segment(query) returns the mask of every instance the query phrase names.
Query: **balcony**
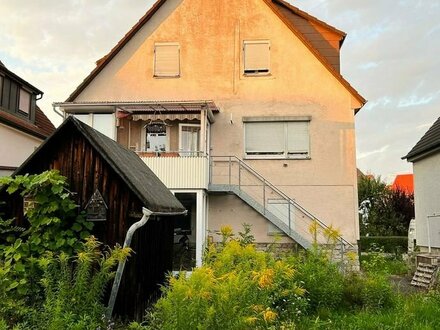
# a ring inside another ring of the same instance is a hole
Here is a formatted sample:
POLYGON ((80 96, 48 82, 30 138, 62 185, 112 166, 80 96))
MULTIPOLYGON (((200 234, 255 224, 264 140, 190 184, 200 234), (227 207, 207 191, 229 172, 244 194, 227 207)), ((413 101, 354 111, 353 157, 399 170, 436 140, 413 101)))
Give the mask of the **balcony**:
POLYGON ((152 153, 146 152, 138 152, 139 156, 146 164, 159 178, 169 189, 208 189, 209 179, 209 161, 207 155, 201 152, 192 152, 190 153, 174 152, 152 153))

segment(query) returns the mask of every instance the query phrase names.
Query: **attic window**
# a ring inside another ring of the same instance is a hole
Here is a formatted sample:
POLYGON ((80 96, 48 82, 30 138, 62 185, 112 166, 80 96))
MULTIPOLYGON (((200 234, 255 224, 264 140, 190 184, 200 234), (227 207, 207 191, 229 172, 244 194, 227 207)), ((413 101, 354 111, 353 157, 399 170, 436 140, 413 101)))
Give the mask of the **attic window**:
POLYGON ((31 102, 31 94, 22 88, 20 88, 19 97, 19 110, 24 113, 29 114, 30 110, 31 102))
POLYGON ((267 40, 262 40, 258 41, 244 41, 243 51, 244 53, 244 75, 266 75, 270 73, 270 42, 267 40))
POLYGON ((156 43, 154 51, 154 77, 180 77, 180 45, 177 43, 156 43))
POLYGON ((99 190, 96 190, 87 204, 85 208, 86 212, 86 217, 87 221, 106 221, 107 219, 107 210, 108 208, 99 190))

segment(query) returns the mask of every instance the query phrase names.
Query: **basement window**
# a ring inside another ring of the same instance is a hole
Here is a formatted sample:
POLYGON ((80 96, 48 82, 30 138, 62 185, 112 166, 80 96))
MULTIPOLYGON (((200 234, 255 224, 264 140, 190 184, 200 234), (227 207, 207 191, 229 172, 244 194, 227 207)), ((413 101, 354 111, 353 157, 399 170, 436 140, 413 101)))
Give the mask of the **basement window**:
POLYGON ((180 47, 179 43, 156 43, 154 50, 154 77, 158 77, 171 78, 180 77, 180 47))
POLYGON ((243 51, 244 61, 244 75, 268 75, 270 72, 270 42, 266 40, 259 40, 255 41, 244 41, 243 51))

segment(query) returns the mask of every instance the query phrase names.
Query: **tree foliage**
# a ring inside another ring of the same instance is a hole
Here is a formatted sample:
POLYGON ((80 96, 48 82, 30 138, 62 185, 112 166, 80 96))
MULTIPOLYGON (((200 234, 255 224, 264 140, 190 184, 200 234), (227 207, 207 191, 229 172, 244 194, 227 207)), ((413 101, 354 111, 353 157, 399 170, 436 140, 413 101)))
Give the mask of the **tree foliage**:
POLYGON ((407 235, 408 228, 410 220, 414 217, 414 198, 413 194, 408 194, 401 190, 393 190, 382 180, 380 176, 375 177, 369 176, 362 176, 358 181, 358 194, 361 216, 360 223, 361 235, 378 236, 403 236, 407 235))

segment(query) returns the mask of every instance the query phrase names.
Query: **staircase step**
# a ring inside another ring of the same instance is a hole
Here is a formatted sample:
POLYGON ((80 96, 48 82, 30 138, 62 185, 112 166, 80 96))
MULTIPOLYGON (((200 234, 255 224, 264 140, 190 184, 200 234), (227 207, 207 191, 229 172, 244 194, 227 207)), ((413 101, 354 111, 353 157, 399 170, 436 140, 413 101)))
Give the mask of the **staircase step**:
POLYGON ((431 273, 425 273, 418 270, 417 270, 414 275, 415 276, 425 277, 428 278, 432 278, 432 275, 435 275, 431 273))

